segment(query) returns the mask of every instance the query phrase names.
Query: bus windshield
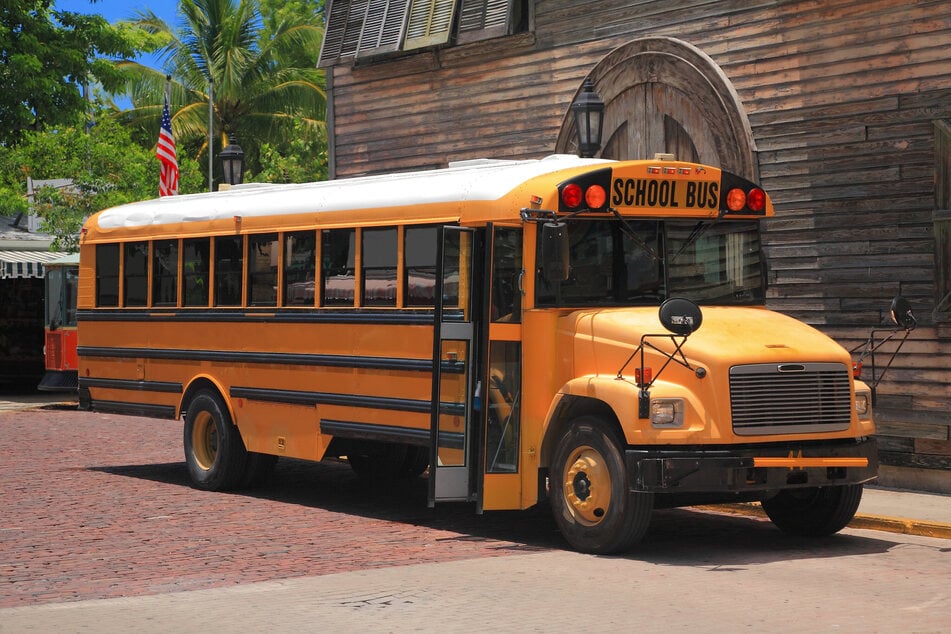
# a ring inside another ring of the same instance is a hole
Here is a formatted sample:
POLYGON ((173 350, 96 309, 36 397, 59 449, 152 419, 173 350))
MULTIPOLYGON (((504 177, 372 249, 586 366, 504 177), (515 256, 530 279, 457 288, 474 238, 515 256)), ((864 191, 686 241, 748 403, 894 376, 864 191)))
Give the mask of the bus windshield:
POLYGON ((539 272, 536 276, 536 305, 540 307, 564 307, 654 305, 670 297, 683 297, 705 305, 756 305, 764 302, 761 248, 758 223, 752 222, 586 219, 567 220, 569 243, 569 278, 561 283, 548 280, 539 272))

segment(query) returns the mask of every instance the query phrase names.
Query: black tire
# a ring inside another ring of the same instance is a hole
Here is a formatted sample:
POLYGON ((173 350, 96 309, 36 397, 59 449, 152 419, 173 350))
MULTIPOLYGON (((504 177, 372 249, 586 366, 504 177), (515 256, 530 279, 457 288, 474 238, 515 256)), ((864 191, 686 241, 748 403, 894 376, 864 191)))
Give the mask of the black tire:
POLYGON ((860 504, 863 488, 861 484, 783 490, 774 497, 763 501, 762 506, 771 521, 782 531, 795 536, 826 536, 837 532, 849 524, 854 516, 860 504))
POLYGON ((348 452, 347 458, 352 468, 361 479, 376 481, 396 480, 408 478, 405 466, 409 461, 409 446, 395 443, 368 442, 361 443, 348 452))
POLYGON ((246 467, 242 482, 242 487, 253 488, 264 484, 276 466, 279 457, 275 455, 253 452, 248 452, 248 458, 246 467))
POLYGON ((242 484, 248 460, 248 453, 245 448, 238 429, 233 423, 227 408, 219 395, 210 391, 202 391, 196 395, 188 405, 184 427, 184 453, 190 477, 195 487, 203 490, 218 491, 230 490, 242 484))
POLYGON ((653 504, 653 494, 645 492, 630 493, 628 489, 627 472, 620 443, 608 429, 606 423, 597 417, 587 416, 574 421, 560 437, 555 448, 550 473, 550 501, 555 520, 568 543, 578 551, 595 554, 610 554, 628 550, 644 536, 649 525, 653 504))
POLYGON ((415 446, 408 446, 406 457, 402 466, 401 470, 405 477, 410 479, 418 477, 424 473, 429 466, 429 449, 425 447, 415 446))

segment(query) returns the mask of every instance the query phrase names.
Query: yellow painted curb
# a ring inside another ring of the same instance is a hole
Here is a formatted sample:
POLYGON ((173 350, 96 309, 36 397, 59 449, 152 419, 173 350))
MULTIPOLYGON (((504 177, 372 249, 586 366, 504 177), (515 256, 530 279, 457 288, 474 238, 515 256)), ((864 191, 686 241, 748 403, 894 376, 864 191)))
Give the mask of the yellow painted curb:
MULTIPOLYGON (((861 514, 857 514, 848 526, 855 529, 877 530, 881 531, 946 539, 951 539, 951 524, 911 519, 861 514)), ((717 512, 754 517, 767 518, 760 505, 755 503, 739 503, 741 504, 705 505, 691 507, 699 510, 717 512)))

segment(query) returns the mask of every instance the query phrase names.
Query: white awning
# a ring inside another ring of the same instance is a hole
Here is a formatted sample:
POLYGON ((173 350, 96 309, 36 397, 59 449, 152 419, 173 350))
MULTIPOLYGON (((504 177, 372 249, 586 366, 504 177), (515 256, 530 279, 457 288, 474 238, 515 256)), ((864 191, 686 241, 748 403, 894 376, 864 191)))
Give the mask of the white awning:
POLYGON ((15 278, 42 278, 46 275, 43 264, 60 258, 67 254, 61 252, 18 250, 0 250, 0 279, 15 278))

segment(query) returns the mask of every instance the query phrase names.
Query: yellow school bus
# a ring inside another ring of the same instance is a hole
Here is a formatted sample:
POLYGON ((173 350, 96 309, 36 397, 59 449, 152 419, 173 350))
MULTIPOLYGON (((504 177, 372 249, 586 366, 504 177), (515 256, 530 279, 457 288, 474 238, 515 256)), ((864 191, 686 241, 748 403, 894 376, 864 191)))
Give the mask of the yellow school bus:
POLYGON ((528 508, 547 498, 567 543, 586 553, 625 551, 644 535, 653 507, 759 499, 777 527, 794 534, 832 534, 846 525, 857 510, 863 485, 878 472, 869 387, 853 376, 849 353, 816 329, 765 308, 765 267, 758 224, 774 214, 772 202, 759 186, 714 167, 665 159, 619 162, 556 155, 540 160, 472 160, 443 169, 295 185, 240 185, 225 191, 144 201, 99 212, 82 229, 78 304, 80 403, 84 409, 183 420, 184 454, 194 486, 215 491, 251 486, 265 478, 280 456, 311 460, 345 457, 361 477, 390 479, 428 475, 429 503, 470 500, 478 511, 528 508))

